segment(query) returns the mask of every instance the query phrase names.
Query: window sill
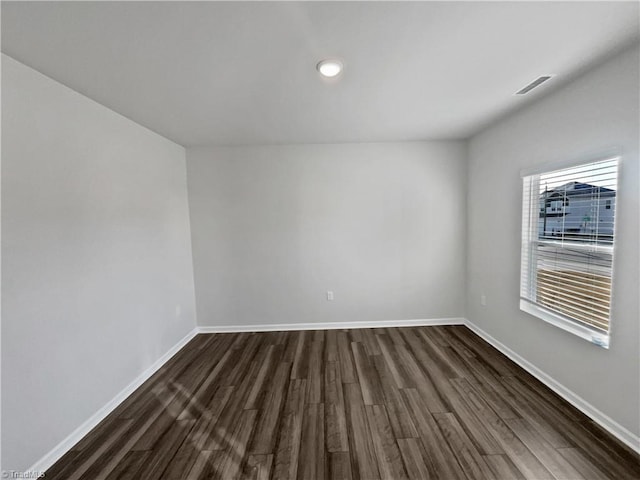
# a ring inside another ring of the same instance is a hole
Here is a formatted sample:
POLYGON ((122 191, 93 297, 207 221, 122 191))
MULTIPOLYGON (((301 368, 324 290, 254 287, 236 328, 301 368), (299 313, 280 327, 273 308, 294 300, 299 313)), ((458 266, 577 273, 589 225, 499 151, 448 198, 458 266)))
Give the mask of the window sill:
POLYGON ((557 327, 573 334, 588 341, 593 344, 606 349, 609 349, 609 343, 610 335, 602 332, 596 331, 587 327, 566 319, 522 298, 520 301, 520 309, 525 312, 557 327))

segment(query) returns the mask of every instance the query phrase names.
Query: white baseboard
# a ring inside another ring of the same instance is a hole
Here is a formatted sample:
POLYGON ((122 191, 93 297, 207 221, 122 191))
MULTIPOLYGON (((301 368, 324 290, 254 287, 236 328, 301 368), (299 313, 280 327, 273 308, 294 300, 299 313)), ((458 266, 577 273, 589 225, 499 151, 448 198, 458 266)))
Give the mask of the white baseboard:
POLYGON ((549 375, 540 369, 499 341, 494 338, 467 319, 464 324, 475 333, 543 383, 567 401, 585 414, 637 453, 640 453, 640 437, 636 435, 615 421, 549 375))
POLYGON ((112 399, 57 445, 27 470, 30 472, 44 472, 48 469, 115 409, 119 405, 141 385, 153 375, 158 370, 186 344, 198 334, 197 329, 194 329, 183 338, 128 385, 112 399))
POLYGON ((395 327, 408 327, 427 326, 450 325, 464 325, 466 320, 463 318, 454 318, 419 319, 401 320, 358 321, 354 322, 324 322, 302 323, 272 324, 234 325, 208 326, 201 326, 197 327, 198 333, 220 333, 243 332, 297 331, 300 330, 321 330, 344 329, 376 328, 395 327))

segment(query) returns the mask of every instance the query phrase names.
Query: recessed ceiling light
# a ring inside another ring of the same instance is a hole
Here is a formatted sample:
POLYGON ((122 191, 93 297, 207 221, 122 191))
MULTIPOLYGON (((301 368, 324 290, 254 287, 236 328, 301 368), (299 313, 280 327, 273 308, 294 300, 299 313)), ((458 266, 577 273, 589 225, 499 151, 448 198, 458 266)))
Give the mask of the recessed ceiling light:
POLYGON ((316 67, 319 73, 323 76, 329 78, 335 77, 340 74, 343 68, 343 64, 337 60, 323 60, 318 63, 316 67))

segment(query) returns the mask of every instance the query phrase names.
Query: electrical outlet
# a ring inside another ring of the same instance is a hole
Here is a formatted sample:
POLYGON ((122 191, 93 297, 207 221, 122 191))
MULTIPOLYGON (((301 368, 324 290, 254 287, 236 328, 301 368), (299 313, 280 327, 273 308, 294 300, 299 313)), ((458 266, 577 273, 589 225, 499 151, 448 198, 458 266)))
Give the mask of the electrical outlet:
POLYGON ((480 302, 481 306, 486 306, 487 304, 486 299, 486 295, 482 294, 480 297, 480 302))
POLYGON ((176 317, 180 317, 182 312, 180 303, 175 307, 176 317))
POLYGON ((326 295, 328 301, 333 301, 334 299, 334 292, 332 291, 328 291, 327 290, 326 295))

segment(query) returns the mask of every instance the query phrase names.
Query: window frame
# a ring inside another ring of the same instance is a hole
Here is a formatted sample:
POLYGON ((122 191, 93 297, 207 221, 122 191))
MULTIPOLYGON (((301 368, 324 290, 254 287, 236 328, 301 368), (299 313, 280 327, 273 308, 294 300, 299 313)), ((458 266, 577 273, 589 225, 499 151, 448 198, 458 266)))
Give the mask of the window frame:
POLYGON ((614 215, 614 226, 613 241, 610 246, 595 246, 599 248, 610 250, 612 256, 611 265, 610 307, 609 314, 608 331, 604 332, 596 327, 590 328, 587 323, 562 314, 524 297, 522 293, 524 274, 524 261, 527 254, 528 284, 536 287, 537 281, 535 277, 537 270, 533 264, 534 254, 533 248, 528 245, 538 235, 533 235, 533 230, 537 231, 540 208, 538 202, 532 203, 532 198, 524 199, 525 183, 527 177, 543 175, 558 170, 567 169, 610 160, 617 160, 616 193, 618 199, 619 182, 623 165, 623 158, 619 149, 612 149, 597 155, 565 161, 545 163, 534 167, 522 169, 520 173, 521 183, 522 220, 521 229, 521 246, 520 297, 519 304, 520 310, 563 330, 573 334, 595 345, 609 350, 613 319, 615 264, 616 258, 614 253, 617 249, 618 213, 619 204, 616 200, 614 215), (525 239, 525 226, 529 229, 525 239))

